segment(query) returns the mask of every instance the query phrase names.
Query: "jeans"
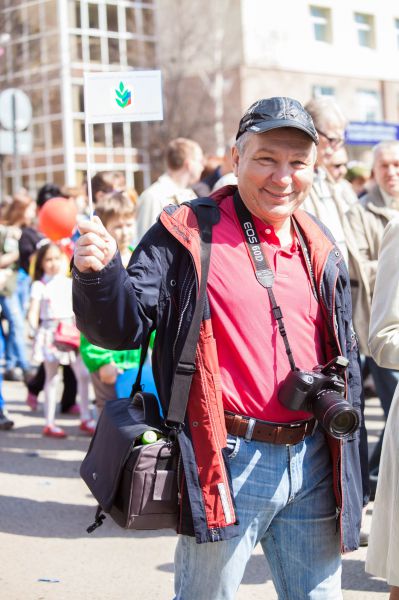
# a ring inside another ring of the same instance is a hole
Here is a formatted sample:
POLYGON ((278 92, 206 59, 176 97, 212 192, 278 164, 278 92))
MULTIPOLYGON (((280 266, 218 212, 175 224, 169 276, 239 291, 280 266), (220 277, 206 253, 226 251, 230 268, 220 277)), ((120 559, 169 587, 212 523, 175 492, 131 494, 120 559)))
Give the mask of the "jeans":
MULTIPOLYGON (((366 357, 367 363, 375 384, 377 394, 380 400, 381 406, 384 412, 385 421, 387 420, 393 396, 398 383, 399 383, 399 371, 381 367, 370 357, 366 357)), ((380 458, 384 433, 383 429, 378 441, 369 460, 369 468, 370 472, 378 473, 380 458)))
POLYGON ((197 544, 194 537, 179 536, 175 557, 175 600, 233 600, 253 550, 259 541, 268 561, 279 600, 341 600, 341 570, 340 537, 336 530, 336 506, 333 492, 331 459, 324 434, 319 430, 295 446, 276 445, 248 440, 228 435, 229 459, 240 530, 240 535, 230 540, 215 543, 197 544))
POLYGON ((0 304, 2 309, 2 313, 8 324, 8 334, 6 340, 5 370, 10 370, 17 366, 26 371, 29 367, 26 355, 24 323, 24 316, 21 309, 17 291, 10 296, 0 296, 0 304))
POLYGON ((17 294, 21 309, 24 316, 26 315, 28 309, 29 301, 30 294, 31 280, 30 276, 26 273, 24 269, 20 268, 18 272, 17 285, 17 294))

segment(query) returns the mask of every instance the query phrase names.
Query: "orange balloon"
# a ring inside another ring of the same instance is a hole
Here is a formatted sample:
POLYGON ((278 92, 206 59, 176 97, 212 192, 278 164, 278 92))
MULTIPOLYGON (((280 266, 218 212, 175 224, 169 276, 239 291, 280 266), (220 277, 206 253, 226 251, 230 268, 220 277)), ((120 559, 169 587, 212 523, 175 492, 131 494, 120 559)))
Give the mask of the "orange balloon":
POLYGON ((52 241, 57 241, 61 239, 70 237, 76 224, 77 212, 76 204, 73 200, 60 197, 49 199, 39 211, 38 220, 39 230, 52 241))

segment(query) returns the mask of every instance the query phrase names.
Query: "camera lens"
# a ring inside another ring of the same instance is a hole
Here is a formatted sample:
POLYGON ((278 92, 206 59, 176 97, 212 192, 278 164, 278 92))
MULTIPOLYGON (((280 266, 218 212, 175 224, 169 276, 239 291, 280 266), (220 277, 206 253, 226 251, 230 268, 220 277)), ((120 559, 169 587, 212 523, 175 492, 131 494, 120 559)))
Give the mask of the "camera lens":
POLYGON ((343 439, 353 433, 359 427, 359 416, 356 410, 339 394, 332 390, 323 390, 316 395, 313 404, 313 411, 315 416, 319 422, 330 435, 337 439, 343 439))
POLYGON ((345 407, 341 407, 339 412, 333 416, 330 420, 329 425, 329 429, 332 435, 337 438, 343 438, 349 435, 354 432, 357 428, 359 423, 359 418, 357 413, 354 409, 345 407))

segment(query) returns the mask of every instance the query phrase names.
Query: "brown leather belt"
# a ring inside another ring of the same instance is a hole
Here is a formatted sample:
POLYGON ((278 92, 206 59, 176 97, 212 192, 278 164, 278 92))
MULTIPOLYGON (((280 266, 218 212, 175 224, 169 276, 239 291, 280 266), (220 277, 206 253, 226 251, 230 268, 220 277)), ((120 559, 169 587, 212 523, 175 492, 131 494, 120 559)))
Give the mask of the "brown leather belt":
POLYGON ((313 434, 316 426, 316 420, 314 419, 293 423, 271 423, 264 421, 242 416, 226 411, 225 412, 225 417, 227 432, 231 434, 251 440, 275 444, 288 445, 294 445, 304 440, 305 437, 313 434))

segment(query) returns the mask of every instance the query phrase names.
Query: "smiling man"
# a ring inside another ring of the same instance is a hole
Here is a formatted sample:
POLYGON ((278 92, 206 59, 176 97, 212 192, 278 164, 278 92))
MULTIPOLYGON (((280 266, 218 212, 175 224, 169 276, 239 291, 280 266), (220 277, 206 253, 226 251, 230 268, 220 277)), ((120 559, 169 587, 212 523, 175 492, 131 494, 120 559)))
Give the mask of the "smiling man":
MULTIPOLYGON (((318 136, 309 114, 297 100, 278 96, 254 102, 241 119, 232 156, 238 186, 225 186, 211 196, 218 219, 212 230, 212 248, 207 288, 207 301, 197 347, 196 366, 183 430, 178 436, 185 471, 180 497, 179 537, 175 557, 175 600, 233 600, 254 547, 260 542, 269 564, 280 600, 338 600, 341 596, 341 552, 358 547, 362 501, 358 432, 337 434, 327 413, 318 414, 324 428, 315 420, 323 394, 307 392, 308 403, 298 401, 317 377, 311 373, 315 366, 331 361, 349 366, 340 379, 346 398, 329 396, 329 410, 343 402, 353 417, 360 406, 360 380, 351 320, 351 305, 348 274, 341 254, 327 230, 315 219, 300 209, 312 183, 318 136)), ((174 376, 193 313, 201 277, 198 260, 202 248, 195 214, 189 205, 167 207, 136 249, 125 272, 114 242, 98 219, 80 224, 81 235, 76 246, 74 271, 74 302, 79 327, 94 344, 114 348, 138 347, 153 329, 157 330, 153 356, 154 374, 161 403, 166 415, 174 376)))

